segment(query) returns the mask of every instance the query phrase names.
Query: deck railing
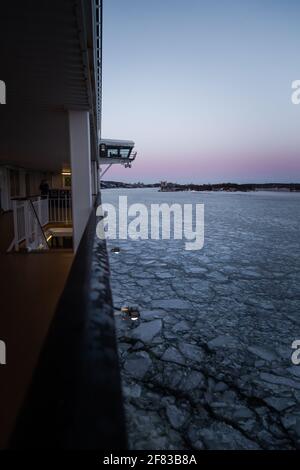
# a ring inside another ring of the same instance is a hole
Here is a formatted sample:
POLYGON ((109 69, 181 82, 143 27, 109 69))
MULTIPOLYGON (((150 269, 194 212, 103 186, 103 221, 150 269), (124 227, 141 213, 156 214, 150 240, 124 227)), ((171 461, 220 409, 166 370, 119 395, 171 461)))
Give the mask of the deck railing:
POLYGON ((23 244, 25 249, 30 250, 48 249, 47 241, 44 232, 44 227, 50 223, 69 225, 72 223, 72 201, 70 197, 60 198, 51 198, 39 197, 13 199, 13 206, 14 232, 14 239, 9 247, 8 251, 19 251, 21 244, 23 244))
POLYGON ((66 197, 62 198, 52 198, 48 199, 49 211, 49 223, 62 223, 67 225, 72 223, 72 201, 70 197, 66 197))
POLYGON ((25 248, 29 250, 48 249, 48 245, 42 227, 49 223, 49 213, 48 198, 35 197, 37 198, 22 198, 13 200, 14 238, 8 250, 9 251, 15 248, 15 251, 19 251, 21 243, 24 243, 25 248))

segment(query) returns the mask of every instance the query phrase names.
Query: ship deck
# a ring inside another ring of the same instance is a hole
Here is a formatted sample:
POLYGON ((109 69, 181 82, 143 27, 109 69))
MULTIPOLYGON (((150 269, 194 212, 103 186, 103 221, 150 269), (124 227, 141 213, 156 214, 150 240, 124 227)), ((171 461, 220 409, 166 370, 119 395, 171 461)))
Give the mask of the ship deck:
POLYGON ((29 383, 58 301, 66 281, 72 263, 73 253, 61 250, 44 253, 22 254, 0 254, 0 284, 1 288, 0 295, 0 339, 6 343, 6 361, 9 367, 1 365, 0 386, 1 393, 0 410, 0 448, 4 448, 14 425, 15 420, 25 395, 29 383))

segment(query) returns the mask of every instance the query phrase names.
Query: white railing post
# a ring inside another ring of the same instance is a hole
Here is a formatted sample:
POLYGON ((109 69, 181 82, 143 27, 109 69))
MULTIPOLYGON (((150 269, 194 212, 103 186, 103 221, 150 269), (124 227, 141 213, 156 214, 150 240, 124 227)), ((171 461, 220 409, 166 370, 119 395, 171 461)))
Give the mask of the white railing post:
POLYGON ((49 197, 47 197, 47 199, 45 201, 45 224, 46 226, 49 222, 49 197))
POLYGON ((67 201, 67 196, 65 193, 64 206, 64 222, 67 223, 68 223, 68 215, 67 210, 68 212, 67 201))
POLYGON ((38 208, 37 212, 40 224, 42 225, 42 201, 40 195, 37 199, 37 206, 38 208))
MULTIPOLYGON (((39 228, 38 221, 38 216, 36 217, 34 217, 34 246, 33 244, 34 249, 37 249, 39 245, 40 241, 39 233, 38 226, 39 228)), ((32 207, 31 208, 32 210, 32 207)))
POLYGON ((59 196, 58 201, 58 222, 61 222, 62 217, 61 216, 61 199, 59 196))
POLYGON ((58 198, 54 200, 54 221, 57 221, 57 210, 58 198))
POLYGON ((52 206, 53 208, 52 202, 53 204, 53 199, 49 199, 49 221, 50 223, 53 219, 53 210, 52 206))
POLYGON ((28 248, 30 244, 30 229, 31 231, 30 224, 31 226, 29 218, 30 216, 29 202, 28 200, 24 201, 24 202, 25 228, 25 233, 26 247, 28 248))
POLYGON ((18 233, 18 229, 17 212, 17 201, 15 200, 12 201, 13 205, 13 211, 14 229, 14 242, 15 250, 17 251, 19 250, 18 233))
POLYGON ((66 195, 64 197, 52 198, 45 200, 41 200, 42 206, 42 225, 46 225, 48 223, 62 223, 67 224, 72 222, 72 199, 66 195), (47 207, 42 204, 47 204, 47 207))

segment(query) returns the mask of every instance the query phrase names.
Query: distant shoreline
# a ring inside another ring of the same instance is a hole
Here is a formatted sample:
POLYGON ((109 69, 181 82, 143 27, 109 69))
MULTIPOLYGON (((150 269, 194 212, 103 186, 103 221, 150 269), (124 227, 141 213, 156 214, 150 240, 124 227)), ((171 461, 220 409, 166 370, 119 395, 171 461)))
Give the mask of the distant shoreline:
POLYGON ((101 189, 114 189, 121 188, 125 189, 144 188, 156 188, 162 192, 197 191, 209 191, 232 192, 243 192, 266 191, 291 192, 300 192, 300 183, 271 183, 245 184, 229 183, 207 184, 181 184, 165 182, 151 184, 139 183, 128 183, 113 181, 101 181, 101 189))

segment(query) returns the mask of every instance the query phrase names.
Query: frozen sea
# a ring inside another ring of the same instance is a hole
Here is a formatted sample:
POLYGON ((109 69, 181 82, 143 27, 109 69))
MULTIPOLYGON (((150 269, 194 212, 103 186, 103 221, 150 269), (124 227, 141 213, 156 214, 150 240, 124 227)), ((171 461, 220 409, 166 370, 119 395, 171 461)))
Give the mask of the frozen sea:
POLYGON ((236 193, 196 192, 161 193, 155 189, 102 190, 102 200, 118 206, 118 196, 128 196, 128 204, 142 203, 150 207, 150 203, 203 203, 205 208, 205 244, 201 251, 185 251, 184 240, 108 240, 108 248, 121 247, 120 254, 110 253, 112 291, 114 300, 124 399, 130 447, 134 449, 279 449, 300 448, 300 366, 293 365, 291 360, 293 340, 300 339, 300 194, 277 192, 236 193), (136 322, 123 319, 118 309, 126 305, 139 307, 142 317, 136 322))

